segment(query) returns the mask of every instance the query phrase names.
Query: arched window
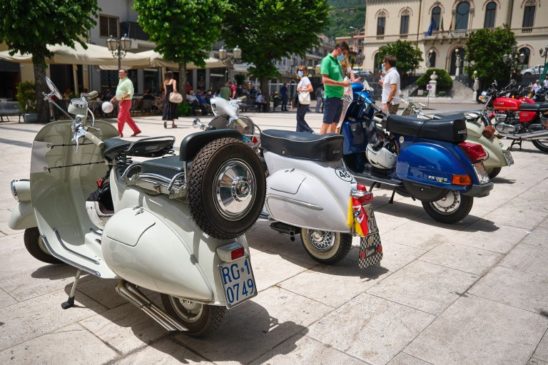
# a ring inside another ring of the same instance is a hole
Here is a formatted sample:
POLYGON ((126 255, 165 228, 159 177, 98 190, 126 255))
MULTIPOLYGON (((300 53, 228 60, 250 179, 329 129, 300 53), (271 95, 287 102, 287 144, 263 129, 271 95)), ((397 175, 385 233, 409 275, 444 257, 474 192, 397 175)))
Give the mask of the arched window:
POLYGON ((409 23, 410 15, 409 10, 405 10, 401 13, 400 28, 400 35, 407 35, 409 31, 409 23))
POLYGON ((522 27, 522 31, 527 32, 531 32, 534 25, 534 21, 536 8, 536 2, 534 1, 529 1, 525 4, 524 11, 522 27))
POLYGON ((428 67, 436 67, 436 61, 437 55, 435 50, 434 49, 430 49, 428 53, 427 59, 428 61, 428 67))
POLYGON ((385 33, 386 15, 384 12, 380 12, 377 18, 377 36, 383 36, 385 33))
POLYGON ((468 1, 462 1, 457 5, 456 10, 456 22, 455 30, 459 30, 463 31, 468 29, 468 24, 470 8, 470 5, 468 1))
POLYGON ((485 12, 484 24, 484 28, 494 28, 495 24, 496 12, 497 5, 493 0, 486 5, 485 12))
POLYGON ((432 10, 431 17, 431 21, 433 24, 433 29, 434 31, 438 31, 440 30, 441 14, 441 10, 440 6, 435 6, 432 10))
POLYGON ((519 56, 520 66, 523 68, 521 69, 526 68, 529 66, 530 54, 531 52, 529 48, 527 47, 523 47, 518 50, 519 56))

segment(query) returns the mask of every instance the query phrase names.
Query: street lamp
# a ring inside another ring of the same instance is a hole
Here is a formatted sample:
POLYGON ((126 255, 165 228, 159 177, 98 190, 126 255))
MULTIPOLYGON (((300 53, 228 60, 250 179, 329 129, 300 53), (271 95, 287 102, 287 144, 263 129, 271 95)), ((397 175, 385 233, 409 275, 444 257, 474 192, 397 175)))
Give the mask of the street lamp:
POLYGON ((544 64, 543 71, 541 75, 540 80, 542 83, 546 79, 546 75, 548 71, 547 68, 547 64, 546 64, 548 56, 548 46, 543 47, 545 48, 540 49, 540 56, 543 57, 544 57, 544 64))
POLYGON ((131 48, 131 39, 127 37, 127 34, 123 34, 125 35, 120 38, 113 38, 112 35, 107 39, 107 47, 111 52, 114 58, 118 58, 118 69, 121 70, 121 59, 126 56, 127 51, 131 48))
POLYGON ((242 49, 237 46, 231 51, 233 52, 228 52, 223 46, 219 49, 218 54, 218 56, 220 60, 224 63, 227 68, 227 80, 229 77, 228 73, 229 69, 234 69, 234 62, 238 62, 241 60, 242 56, 242 49))
POLYGON ((520 53, 518 53, 517 48, 513 47, 510 53, 503 54, 503 61, 510 66, 510 79, 512 79, 512 76, 519 66, 525 63, 526 56, 524 52, 520 53))

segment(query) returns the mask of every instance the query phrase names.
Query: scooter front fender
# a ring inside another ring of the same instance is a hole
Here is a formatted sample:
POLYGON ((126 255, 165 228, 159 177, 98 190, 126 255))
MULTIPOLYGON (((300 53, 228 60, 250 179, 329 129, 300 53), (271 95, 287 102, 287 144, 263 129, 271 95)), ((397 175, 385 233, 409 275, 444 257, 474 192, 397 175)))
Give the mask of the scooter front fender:
POLYGON ((18 230, 23 230, 29 228, 36 227, 37 225, 32 204, 32 202, 29 201, 25 202, 19 202, 19 204, 11 210, 10 218, 8 224, 11 229, 18 230))
POLYGON ((396 167, 396 174, 399 179, 425 185, 451 190, 465 191, 468 187, 451 184, 453 175, 470 175, 474 184, 478 183, 476 175, 470 162, 467 160, 468 166, 463 162, 464 152, 457 151, 458 147, 450 143, 438 141, 435 143, 425 140, 416 140, 412 142, 406 141, 402 144, 396 167))

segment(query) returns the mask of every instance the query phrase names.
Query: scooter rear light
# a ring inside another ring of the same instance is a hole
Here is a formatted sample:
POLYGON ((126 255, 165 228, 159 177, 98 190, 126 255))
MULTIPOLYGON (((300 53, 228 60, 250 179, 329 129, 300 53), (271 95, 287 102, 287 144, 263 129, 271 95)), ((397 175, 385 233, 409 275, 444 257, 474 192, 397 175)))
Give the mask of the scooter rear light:
POLYGON ((472 181, 469 175, 453 175, 452 178, 452 183, 453 185, 457 185, 468 186, 472 184, 472 181))
POLYGON ((464 142, 459 143, 459 147, 467 154, 470 159, 472 163, 474 163, 485 160, 488 156, 486 152, 481 145, 476 143, 472 143, 464 141, 464 142))
POLYGON ((227 262, 234 261, 241 258, 245 256, 245 249, 239 242, 234 242, 217 248, 217 253, 222 261, 227 262))
POLYGON ((372 193, 367 191, 367 187, 365 185, 361 184, 357 184, 356 188, 351 190, 351 196, 354 198, 358 199, 358 200, 362 205, 371 203, 373 199, 373 195, 372 193))

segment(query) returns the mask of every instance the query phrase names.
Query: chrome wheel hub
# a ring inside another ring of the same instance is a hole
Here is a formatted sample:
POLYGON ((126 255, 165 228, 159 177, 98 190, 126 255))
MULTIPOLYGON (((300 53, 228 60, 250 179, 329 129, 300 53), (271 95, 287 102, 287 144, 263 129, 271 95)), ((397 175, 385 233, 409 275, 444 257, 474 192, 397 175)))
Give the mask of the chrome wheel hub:
POLYGON ((450 191, 442 199, 429 203, 435 209, 441 214, 449 215, 457 211, 461 203, 461 197, 459 192, 450 191))
POLYGON ((187 322, 195 322, 199 320, 202 314, 205 305, 199 303, 184 299, 170 297, 170 299, 174 305, 174 308, 178 316, 182 319, 187 322))
POLYGON ((231 221, 235 221, 240 219, 248 213, 252 206, 255 198, 256 186, 256 180, 253 172, 250 166, 244 161, 238 159, 236 160, 229 160, 222 165, 215 176, 215 197, 214 201, 217 209, 224 218, 231 221))
POLYGON ((315 230, 309 233, 310 240, 315 249, 322 251, 326 251, 330 250, 333 246, 335 242, 335 233, 323 231, 315 230))

